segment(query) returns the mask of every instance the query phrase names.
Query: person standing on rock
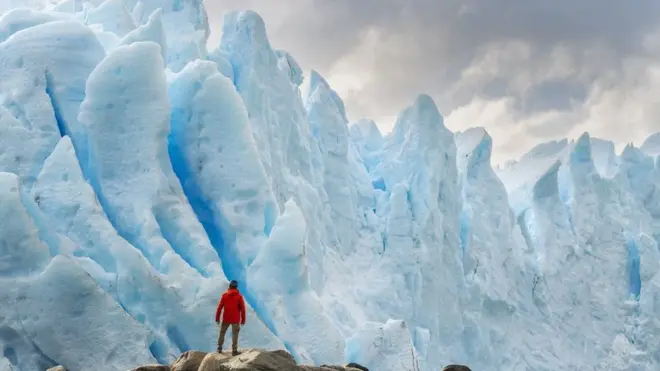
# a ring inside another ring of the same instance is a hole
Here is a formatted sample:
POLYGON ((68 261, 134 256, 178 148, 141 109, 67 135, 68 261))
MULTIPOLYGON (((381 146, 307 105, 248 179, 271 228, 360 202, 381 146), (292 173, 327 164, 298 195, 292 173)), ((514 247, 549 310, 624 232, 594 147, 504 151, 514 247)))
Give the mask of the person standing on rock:
POLYGON ((240 327, 245 324, 246 316, 246 309, 243 297, 237 288, 238 284, 236 280, 232 280, 229 285, 229 289, 222 295, 217 308, 215 318, 216 324, 220 325, 220 330, 218 339, 217 352, 222 353, 223 344, 226 332, 231 324, 232 330, 232 356, 238 355, 238 339, 240 327), (222 321, 220 324, 220 316, 223 310, 222 317, 222 321))

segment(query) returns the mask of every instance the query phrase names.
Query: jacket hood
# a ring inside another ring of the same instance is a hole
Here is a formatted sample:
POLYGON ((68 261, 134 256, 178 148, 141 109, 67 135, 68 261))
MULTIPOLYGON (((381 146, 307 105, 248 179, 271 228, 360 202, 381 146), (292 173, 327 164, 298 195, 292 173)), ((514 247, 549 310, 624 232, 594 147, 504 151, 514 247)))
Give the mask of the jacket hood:
POLYGON ((235 296, 240 295, 239 289, 231 288, 227 290, 225 294, 229 296, 235 296))

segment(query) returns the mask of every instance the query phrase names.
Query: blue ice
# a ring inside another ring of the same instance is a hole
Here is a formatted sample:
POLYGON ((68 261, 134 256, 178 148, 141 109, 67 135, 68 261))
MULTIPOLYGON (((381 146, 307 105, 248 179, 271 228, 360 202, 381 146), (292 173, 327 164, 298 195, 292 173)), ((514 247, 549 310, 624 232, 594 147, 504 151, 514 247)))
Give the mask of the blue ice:
POLYGON ((54 6, 40 0, 21 0, 33 9, 15 8, 20 2, 0 3, 0 201, 0 303, 0 318, 0 370, 36 370, 61 364, 73 371, 131 369, 139 364, 170 361, 188 349, 213 350, 217 329, 212 319, 218 299, 230 279, 237 279, 248 302, 248 321, 241 334, 241 346, 289 350, 301 362, 318 364, 356 361, 374 369, 438 370, 447 363, 465 363, 478 370, 600 370, 604 364, 653 371, 658 370, 660 287, 660 176, 656 133, 639 148, 629 145, 619 154, 613 142, 584 135, 539 144, 519 159, 494 169, 490 159, 498 147, 495 132, 477 128, 452 133, 432 97, 421 93, 400 112, 391 133, 369 118, 352 119, 331 74, 325 78, 270 41, 264 20, 252 10, 230 11, 225 15, 219 44, 206 49, 211 27, 202 0, 68 0, 54 6))

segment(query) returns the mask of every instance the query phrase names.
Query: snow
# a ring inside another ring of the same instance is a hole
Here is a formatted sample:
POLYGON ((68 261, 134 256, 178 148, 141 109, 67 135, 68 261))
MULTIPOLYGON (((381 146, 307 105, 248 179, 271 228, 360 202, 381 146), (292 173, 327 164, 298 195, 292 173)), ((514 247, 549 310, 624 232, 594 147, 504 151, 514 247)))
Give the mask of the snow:
POLYGON ((483 127, 452 134, 432 98, 422 93, 402 111, 392 132, 384 136, 368 117, 349 124, 342 99, 319 72, 305 72, 290 53, 272 47, 263 18, 251 10, 227 12, 220 43, 207 51, 209 24, 200 0, 101 0, 0 2, 0 198, 0 306, 10 309, 0 312, 0 370, 35 370, 61 364, 73 371, 130 369, 140 364, 170 361, 187 349, 213 350, 218 330, 212 319, 217 301, 231 279, 237 279, 248 304, 247 324, 241 332, 240 346, 289 350, 300 363, 318 364, 357 362, 373 369, 439 370, 449 363, 469 364, 474 370, 657 370, 660 365, 660 176, 658 134, 652 135, 638 148, 631 144, 618 154, 613 143, 589 135, 543 143, 500 169, 491 167, 493 140, 483 127))

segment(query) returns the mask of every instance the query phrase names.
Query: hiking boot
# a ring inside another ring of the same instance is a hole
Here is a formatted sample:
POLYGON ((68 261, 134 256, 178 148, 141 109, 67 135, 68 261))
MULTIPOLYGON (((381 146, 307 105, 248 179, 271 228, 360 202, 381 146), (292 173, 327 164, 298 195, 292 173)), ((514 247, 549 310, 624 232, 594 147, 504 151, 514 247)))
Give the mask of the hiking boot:
POLYGON ((232 352, 232 356, 236 356, 240 354, 240 353, 237 349, 233 349, 232 352))
POLYGON ((221 348, 219 348, 218 350, 217 348, 217 353, 222 353, 223 352, 221 348))

